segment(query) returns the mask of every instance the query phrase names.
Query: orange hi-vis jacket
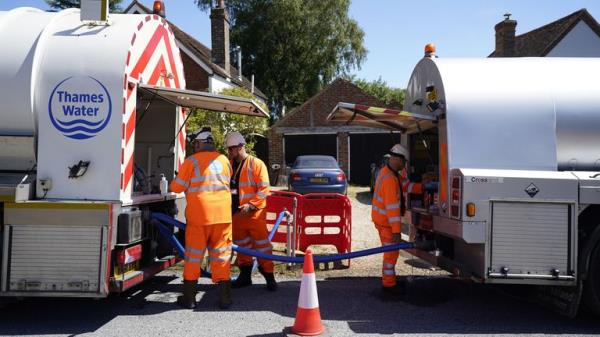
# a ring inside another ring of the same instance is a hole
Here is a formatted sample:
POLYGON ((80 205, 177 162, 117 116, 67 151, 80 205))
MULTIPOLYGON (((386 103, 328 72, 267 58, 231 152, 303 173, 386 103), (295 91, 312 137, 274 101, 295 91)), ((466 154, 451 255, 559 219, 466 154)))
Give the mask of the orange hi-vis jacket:
POLYGON ((392 171, 386 164, 379 172, 375 183, 375 187, 372 202, 372 213, 371 211, 372 221, 378 226, 391 227, 393 233, 401 233, 401 190, 399 177, 397 173, 392 171))
POLYGON ((239 200, 239 204, 242 205, 249 203, 256 207, 259 211, 256 211, 253 218, 257 218, 262 213, 260 210, 265 209, 267 203, 266 199, 270 190, 270 186, 267 168, 263 161, 255 157, 249 155, 244 162, 241 169, 238 186, 239 200))
POLYGON ((230 192, 231 168, 230 164, 227 158, 217 152, 199 152, 187 158, 184 162, 177 176, 170 184, 171 191, 178 193, 186 191, 186 220, 188 225, 207 225, 227 223, 232 223, 231 210, 231 196, 230 192))

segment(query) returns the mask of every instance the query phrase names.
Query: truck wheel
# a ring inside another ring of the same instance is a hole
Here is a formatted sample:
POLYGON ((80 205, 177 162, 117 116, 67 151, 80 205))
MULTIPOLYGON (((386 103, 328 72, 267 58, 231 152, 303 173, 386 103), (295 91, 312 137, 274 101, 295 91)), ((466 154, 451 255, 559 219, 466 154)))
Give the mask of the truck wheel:
POLYGON ((584 286, 583 299, 585 307, 595 315, 600 316, 600 243, 597 243, 592 252, 590 258, 590 264, 584 286))

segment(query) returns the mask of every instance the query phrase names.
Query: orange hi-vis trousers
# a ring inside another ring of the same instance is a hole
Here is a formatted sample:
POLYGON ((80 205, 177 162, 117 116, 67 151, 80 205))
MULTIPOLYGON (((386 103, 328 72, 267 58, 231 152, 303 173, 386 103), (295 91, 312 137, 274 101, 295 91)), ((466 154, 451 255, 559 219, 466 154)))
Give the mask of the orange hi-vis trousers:
MULTIPOLYGON (((382 285, 385 287, 392 287, 396 285, 396 281, 395 266, 397 262, 399 255, 399 249, 394 251, 388 251, 383 253, 382 278, 382 285)), ((383 226, 375 225, 379 233, 380 238, 382 246, 389 245, 393 244, 392 239, 392 228, 388 226, 383 226)))
POLYGON ((232 227, 231 223, 222 223, 224 224, 202 225, 190 225, 186 228, 185 237, 186 245, 184 271, 183 276, 185 281, 197 281, 200 276, 201 268, 201 264, 207 250, 208 252, 212 275, 212 281, 215 283, 230 280, 230 263, 232 247, 232 227))
MULTIPOLYGON (((268 231, 266 225, 266 212, 263 210, 258 210, 259 214, 249 214, 243 215, 239 213, 234 214, 232 219, 233 223, 233 237, 234 243, 240 247, 257 250, 264 253, 272 254, 272 245, 268 238, 268 231)), ((273 273, 274 265, 272 260, 258 259, 259 265, 264 272, 269 273, 273 273)), ((250 256, 238 253, 237 258, 237 266, 243 266, 252 265, 252 257, 250 256)))

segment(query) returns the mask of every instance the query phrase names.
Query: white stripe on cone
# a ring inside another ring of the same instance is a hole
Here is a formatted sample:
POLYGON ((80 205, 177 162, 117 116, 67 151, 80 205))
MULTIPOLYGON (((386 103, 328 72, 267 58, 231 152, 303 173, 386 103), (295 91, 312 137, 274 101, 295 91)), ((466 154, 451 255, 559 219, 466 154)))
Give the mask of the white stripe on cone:
POLYGON ((298 303, 298 308, 309 309, 313 309, 319 307, 316 283, 316 278, 314 272, 309 274, 303 274, 301 282, 301 286, 298 303))

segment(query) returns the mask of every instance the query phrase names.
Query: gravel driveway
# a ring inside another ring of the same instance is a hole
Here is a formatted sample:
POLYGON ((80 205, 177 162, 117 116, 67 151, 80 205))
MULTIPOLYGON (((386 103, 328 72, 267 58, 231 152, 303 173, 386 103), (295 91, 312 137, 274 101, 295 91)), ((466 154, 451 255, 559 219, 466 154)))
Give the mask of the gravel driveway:
MULTIPOLYGON (((355 251, 382 246, 377 232, 371 220, 371 200, 372 196, 368 187, 350 186, 348 192, 352 207, 352 251, 355 251)), ((332 263, 326 264, 321 264, 317 266, 320 276, 325 277, 345 277, 366 276, 381 277, 382 254, 377 254, 351 260, 351 268, 339 268, 332 263)), ((395 269, 398 276, 410 276, 447 275, 447 273, 433 267, 424 261, 417 259, 402 251, 395 269)), ((313 251, 317 254, 335 254, 336 250, 334 246, 312 246, 313 251)), ((288 273, 279 268, 280 272, 291 277, 300 275, 300 273, 288 273)), ((348 264, 344 260, 343 265, 348 264)))

